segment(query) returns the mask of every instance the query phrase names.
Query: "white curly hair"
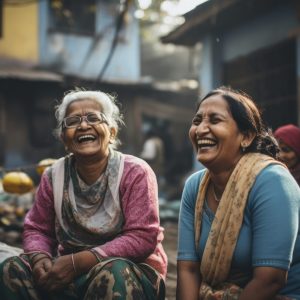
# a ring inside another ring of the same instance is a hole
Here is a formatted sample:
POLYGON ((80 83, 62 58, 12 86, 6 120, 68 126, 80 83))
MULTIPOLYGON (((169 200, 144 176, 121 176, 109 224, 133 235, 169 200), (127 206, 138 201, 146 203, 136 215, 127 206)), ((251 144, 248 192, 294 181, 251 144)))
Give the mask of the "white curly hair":
MULTIPOLYGON (((102 112, 105 116, 107 120, 109 128, 115 128, 117 133, 119 130, 119 126, 124 124, 123 120, 118 107, 116 103, 116 98, 106 93, 99 91, 90 91, 86 90, 76 89, 77 90, 72 90, 66 93, 62 100, 60 104, 55 107, 55 115, 57 122, 57 126, 54 132, 55 136, 60 139, 62 134, 63 126, 62 128, 63 120, 66 116, 66 112, 69 105, 75 101, 87 100, 88 99, 94 101, 100 105, 103 110, 102 112)), ((116 136, 114 140, 110 146, 114 148, 120 143, 119 139, 116 136)))

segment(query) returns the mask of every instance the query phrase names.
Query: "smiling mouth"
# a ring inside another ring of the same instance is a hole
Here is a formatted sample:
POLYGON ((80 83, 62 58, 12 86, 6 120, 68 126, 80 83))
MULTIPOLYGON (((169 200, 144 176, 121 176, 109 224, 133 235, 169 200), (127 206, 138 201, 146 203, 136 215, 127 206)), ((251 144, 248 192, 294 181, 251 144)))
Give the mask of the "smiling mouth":
POLYGON ((96 140, 96 137, 92 135, 82 135, 84 136, 80 136, 77 138, 77 142, 80 144, 83 143, 92 142, 96 140))
POLYGON ((198 148, 203 148, 212 147, 216 145, 217 144, 216 142, 209 139, 199 139, 198 138, 197 143, 198 148))

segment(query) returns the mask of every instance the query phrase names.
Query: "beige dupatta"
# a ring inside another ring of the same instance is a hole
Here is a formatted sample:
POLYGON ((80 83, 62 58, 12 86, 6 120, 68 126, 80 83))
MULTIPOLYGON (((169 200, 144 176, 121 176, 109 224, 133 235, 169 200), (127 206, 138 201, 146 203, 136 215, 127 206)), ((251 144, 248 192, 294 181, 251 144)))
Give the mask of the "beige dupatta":
MULTIPOLYGON (((229 273, 233 254, 239 234, 240 229, 243 221, 244 211, 247 201, 249 192, 256 178, 260 171, 270 164, 279 164, 284 165, 270 157, 259 153, 249 153, 242 156, 232 173, 229 179, 216 212, 205 247, 200 267, 200 269, 203 281, 213 287, 214 286, 225 281, 229 273)), ((210 174, 208 170, 202 180, 199 188, 196 205, 195 218, 195 237, 196 247, 198 247, 200 235, 203 207, 210 178, 210 174)))

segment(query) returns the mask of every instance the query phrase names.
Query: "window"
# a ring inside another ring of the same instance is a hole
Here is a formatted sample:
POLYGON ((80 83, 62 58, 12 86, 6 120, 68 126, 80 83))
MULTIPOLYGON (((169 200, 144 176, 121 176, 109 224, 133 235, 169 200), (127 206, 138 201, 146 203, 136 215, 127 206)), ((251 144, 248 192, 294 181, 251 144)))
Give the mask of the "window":
POLYGON ((86 1, 78 0, 50 0, 50 31, 58 31, 67 33, 84 34, 84 35, 89 34, 93 35, 95 32, 95 21, 96 7, 95 0, 84 0, 86 1))

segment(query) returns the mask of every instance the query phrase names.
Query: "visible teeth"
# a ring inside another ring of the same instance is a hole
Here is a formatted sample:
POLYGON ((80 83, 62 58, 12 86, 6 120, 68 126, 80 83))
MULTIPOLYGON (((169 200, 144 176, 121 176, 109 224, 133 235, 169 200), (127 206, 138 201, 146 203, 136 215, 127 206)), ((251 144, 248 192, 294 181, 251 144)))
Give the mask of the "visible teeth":
POLYGON ((199 145, 204 145, 202 144, 209 145, 215 145, 215 142, 212 141, 208 139, 201 139, 197 141, 198 146, 199 145))
POLYGON ((84 140, 91 140, 89 139, 95 140, 95 137, 92 135, 85 135, 78 137, 78 139, 79 143, 80 142, 84 140))

